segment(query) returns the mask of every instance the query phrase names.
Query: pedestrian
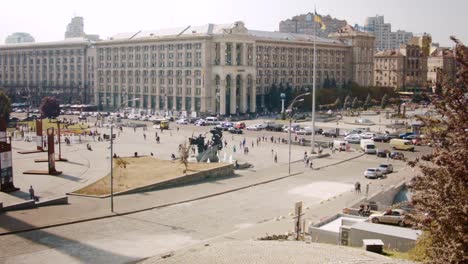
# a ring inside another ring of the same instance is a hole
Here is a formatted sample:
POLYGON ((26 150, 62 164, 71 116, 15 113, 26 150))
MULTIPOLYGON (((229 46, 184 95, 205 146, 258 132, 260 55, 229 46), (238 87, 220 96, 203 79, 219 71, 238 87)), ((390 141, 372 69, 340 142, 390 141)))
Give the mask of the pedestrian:
POLYGON ((253 140, 251 144, 252 148, 254 148, 254 142, 253 140))
POLYGON ((274 158, 274 162, 277 163, 278 162, 277 153, 275 153, 274 158))
POLYGON ((29 189, 30 198, 31 200, 35 200, 35 192, 32 186, 32 184, 29 189))
POLYGON ((144 140, 146 140, 146 134, 145 133, 143 134, 144 140))
POLYGON ((310 162, 310 169, 313 169, 313 163, 311 159, 310 162))
POLYGON ((177 127, 177 132, 179 132, 179 127, 177 127))
POLYGON ((310 159, 308 158, 306 158, 306 167, 305 165, 306 168, 309 167, 310 159))
POLYGON ((355 193, 359 193, 360 191, 360 185, 359 181, 355 183, 355 193))
POLYGON ((236 153, 236 145, 233 145, 233 153, 236 153))
POLYGON ((271 149, 272 157, 274 155, 274 151, 275 150, 271 149))

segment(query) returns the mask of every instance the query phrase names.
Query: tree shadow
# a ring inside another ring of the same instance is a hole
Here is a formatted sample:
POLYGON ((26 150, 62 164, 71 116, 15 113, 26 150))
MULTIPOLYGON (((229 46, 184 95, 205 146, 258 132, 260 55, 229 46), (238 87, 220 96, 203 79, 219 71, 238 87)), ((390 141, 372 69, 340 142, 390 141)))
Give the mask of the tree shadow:
MULTIPOLYGON (((8 236, 17 236, 36 244, 39 244, 48 248, 58 251, 63 254, 67 255, 83 263, 124 263, 135 262, 139 258, 127 256, 96 247, 77 240, 72 239, 45 231, 47 229, 38 229, 40 230, 26 231, 20 231, 5 235, 0 234, 0 236, 7 236, 1 239, 6 241, 8 236)), ((26 230, 35 228, 35 226, 10 216, 10 215, 5 214, 0 217, 3 228, 9 230, 17 230, 19 229, 26 230)), ((50 254, 51 257, 56 255, 54 254, 50 254)), ((10 257, 14 257, 17 255, 13 255, 10 257)), ((53 262, 55 261, 51 260, 49 261, 53 262)))

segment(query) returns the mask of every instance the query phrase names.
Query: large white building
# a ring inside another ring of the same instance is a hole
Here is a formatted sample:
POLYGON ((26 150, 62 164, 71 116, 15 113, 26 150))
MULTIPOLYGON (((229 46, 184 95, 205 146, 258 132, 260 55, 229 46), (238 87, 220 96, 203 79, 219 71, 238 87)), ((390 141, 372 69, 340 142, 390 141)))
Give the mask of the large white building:
POLYGON ((375 48, 378 50, 394 49, 398 49, 402 44, 406 44, 413 38, 413 33, 400 30, 395 31, 397 32, 391 32, 391 24, 384 21, 384 16, 377 16, 373 17, 368 17, 365 22, 364 28, 375 35, 375 48))
MULTIPOLYGON (((92 97, 95 104, 101 105, 105 108, 115 108, 125 106, 143 109, 192 112, 224 115, 256 112, 265 108, 265 98, 272 86, 287 86, 296 89, 312 87, 313 47, 314 37, 310 35, 248 30, 242 21, 223 25, 208 24, 203 26, 119 34, 106 40, 93 43, 85 41, 79 45, 81 65, 74 65, 74 84, 78 83, 76 70, 81 69, 78 88, 89 89, 82 93, 83 103, 88 103, 92 97)), ((325 80, 334 80, 339 85, 347 81, 354 81, 362 85, 373 85, 373 46, 374 37, 369 34, 354 31, 350 26, 330 39, 316 37, 317 51, 317 86, 321 87, 325 80)), ((70 56, 70 49, 76 54, 78 48, 66 48, 64 42, 46 46, 49 50, 37 43, 24 49, 20 46, 0 46, 0 85, 16 89, 34 86, 57 85, 57 73, 63 80, 66 66, 67 83, 70 84, 71 66, 68 58, 67 65, 63 65, 64 56, 70 56)))

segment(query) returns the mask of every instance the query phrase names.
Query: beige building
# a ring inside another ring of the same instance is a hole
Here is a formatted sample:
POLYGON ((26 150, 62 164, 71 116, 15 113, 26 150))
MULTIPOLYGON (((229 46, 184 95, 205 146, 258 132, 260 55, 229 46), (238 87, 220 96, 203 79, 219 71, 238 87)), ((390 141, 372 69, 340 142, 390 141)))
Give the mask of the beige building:
MULTIPOLYGON (((312 35, 248 30, 242 21, 231 24, 220 25, 210 24, 202 26, 118 34, 104 41, 90 42, 83 39, 69 39, 60 42, 0 46, 0 84, 14 93, 26 93, 37 98, 49 94, 58 95, 63 103, 71 102, 94 103, 106 109, 115 109, 123 106, 152 111, 181 111, 226 115, 240 113, 251 113, 264 110, 271 87, 290 87, 294 89, 311 89, 313 81, 313 63, 314 39, 312 35)), ((316 87, 321 87, 326 80, 332 80, 340 85, 348 81, 354 81, 361 85, 372 85, 373 37, 361 32, 357 32, 351 27, 347 27, 329 39, 316 37, 317 57, 316 87)))
POLYGON ((447 48, 438 48, 434 50, 428 58, 428 81, 430 85, 434 86, 441 82, 442 77, 451 79, 455 81, 456 70, 456 66, 455 59, 453 55, 453 51, 447 48))
POLYGON ((64 103, 86 103, 93 97, 92 80, 87 78, 88 64, 87 58, 89 49, 92 49, 89 42, 81 38, 75 38, 63 41, 43 43, 25 43, 10 45, 4 45, 0 46, 0 86, 7 90, 11 95, 16 95, 28 99, 32 104, 37 106, 43 96, 53 95, 57 97, 64 103))
POLYGON ((403 89, 418 89, 427 87, 427 58, 423 53, 420 47, 415 45, 402 45, 400 49, 379 51, 374 56, 374 73, 375 78, 374 83, 376 86, 393 87, 398 90, 403 89))

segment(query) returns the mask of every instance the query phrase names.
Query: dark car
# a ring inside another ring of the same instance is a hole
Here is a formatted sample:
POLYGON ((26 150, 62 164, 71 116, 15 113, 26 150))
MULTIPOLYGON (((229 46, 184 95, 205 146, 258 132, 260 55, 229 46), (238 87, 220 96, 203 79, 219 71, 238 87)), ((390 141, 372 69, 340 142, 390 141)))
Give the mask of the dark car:
POLYGON ((390 154, 390 158, 394 159, 395 160, 403 160, 404 158, 404 154, 400 152, 393 152, 390 154))
POLYGON ((241 129, 233 127, 231 127, 227 130, 231 133, 234 134, 242 134, 243 132, 241 129))
POLYGON ((387 143, 392 139, 389 134, 382 134, 378 135, 372 138, 376 142, 383 142, 387 143))
POLYGON ((410 132, 406 132, 406 133, 399 134, 399 138, 402 139, 406 139, 406 137, 407 137, 414 134, 415 133, 410 132))
POLYGON ((376 156, 377 154, 377 158, 378 157, 386 158, 388 154, 389 156, 390 152, 389 150, 384 149, 382 150, 378 150, 376 156))
POLYGON ((274 123, 270 123, 266 126, 265 130, 270 131, 274 131, 279 132, 283 130, 283 125, 274 123))
POLYGON ((337 131, 336 129, 332 129, 324 131, 322 133, 323 136, 328 137, 332 137, 336 138, 338 136, 337 131))
POLYGON ((323 129, 321 128, 315 128, 315 134, 318 134, 319 135, 323 133, 323 129))

